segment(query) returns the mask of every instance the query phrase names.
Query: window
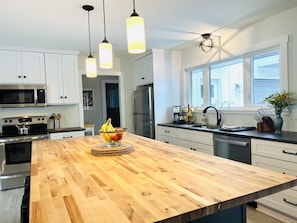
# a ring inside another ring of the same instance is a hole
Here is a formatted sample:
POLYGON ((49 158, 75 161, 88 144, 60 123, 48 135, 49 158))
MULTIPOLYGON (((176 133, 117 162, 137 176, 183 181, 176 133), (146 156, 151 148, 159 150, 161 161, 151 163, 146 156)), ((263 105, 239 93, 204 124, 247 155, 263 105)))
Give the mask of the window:
POLYGON ((257 106, 261 105, 264 98, 273 93, 280 91, 280 70, 279 53, 279 49, 274 51, 268 52, 252 56, 252 73, 253 101, 253 105, 257 106))
POLYGON ((280 50, 276 48, 252 54, 247 54, 235 59, 231 59, 227 61, 215 63, 194 69, 190 72, 189 85, 189 102, 194 106, 212 105, 220 108, 241 108, 253 106, 263 106, 263 99, 272 93, 284 90, 284 86, 281 86, 280 54, 280 50))
POLYGON ((203 69, 192 70, 190 77, 190 84, 191 100, 190 98, 191 103, 190 104, 194 106, 202 106, 204 103, 203 97, 204 95, 203 90, 204 92, 203 85, 203 69))
POLYGON ((210 67, 210 87, 211 85, 210 92, 210 104, 221 107, 223 106, 234 107, 241 107, 244 105, 243 100, 244 99, 243 94, 243 59, 237 59, 221 63, 215 64, 210 67))

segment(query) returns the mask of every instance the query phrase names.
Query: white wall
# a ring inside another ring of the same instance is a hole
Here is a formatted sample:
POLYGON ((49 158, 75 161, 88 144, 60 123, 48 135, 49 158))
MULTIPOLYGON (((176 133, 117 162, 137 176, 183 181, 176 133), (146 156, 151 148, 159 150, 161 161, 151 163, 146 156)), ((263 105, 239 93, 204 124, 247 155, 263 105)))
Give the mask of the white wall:
MULTIPOLYGON (((48 119, 52 112, 53 113, 60 113, 61 115, 60 124, 62 128, 69 127, 77 127, 81 126, 79 116, 80 118, 80 109, 79 105, 60 105, 58 106, 34 107, 18 108, 1 108, 0 111, 0 117, 3 118, 13 117, 26 116, 44 115, 48 117, 48 119)), ((51 121, 48 121, 48 126, 49 128, 53 128, 51 121)))
MULTIPOLYGON (((296 24, 297 14, 297 7, 265 19, 241 29, 231 28, 215 34, 221 37, 221 50, 213 49, 210 53, 206 54, 196 45, 186 49, 182 50, 182 67, 184 70, 206 63, 212 62, 221 59, 236 56, 236 52, 240 52, 243 49, 252 49, 255 45, 288 35, 289 35, 288 52, 289 91, 297 94, 297 40, 297 28, 296 24)), ((254 111, 250 111, 243 114, 232 112, 234 113, 223 112, 223 124, 235 124, 256 125, 256 121, 253 119, 254 111)), ((297 110, 295 105, 291 114, 283 114, 284 121, 283 130, 292 131, 297 131, 297 110)), ((201 113, 197 113, 196 117, 199 122, 201 119, 201 113)), ((215 123, 211 116, 209 121, 215 123)), ((216 38, 217 42, 220 39, 216 38)))

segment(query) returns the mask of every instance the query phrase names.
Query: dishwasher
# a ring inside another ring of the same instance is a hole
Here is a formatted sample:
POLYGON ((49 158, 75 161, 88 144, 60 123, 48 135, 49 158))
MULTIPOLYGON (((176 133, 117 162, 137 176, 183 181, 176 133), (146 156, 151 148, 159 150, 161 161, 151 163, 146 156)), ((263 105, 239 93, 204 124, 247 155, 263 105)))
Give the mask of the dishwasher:
POLYGON ((235 136, 228 135, 218 134, 215 133, 213 137, 214 147, 214 155, 217 156, 237 161, 244 163, 251 164, 251 147, 250 138, 235 136))

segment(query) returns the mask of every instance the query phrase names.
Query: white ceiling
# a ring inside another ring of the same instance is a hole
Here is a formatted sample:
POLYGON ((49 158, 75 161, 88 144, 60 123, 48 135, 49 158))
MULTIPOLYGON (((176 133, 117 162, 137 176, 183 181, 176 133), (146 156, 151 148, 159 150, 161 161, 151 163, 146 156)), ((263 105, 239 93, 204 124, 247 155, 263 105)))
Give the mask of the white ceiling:
MULTIPOLYGON (((95 57, 98 53, 97 45, 103 40, 103 25, 102 0, 0 0, 0 46, 9 46, 39 48, 66 50, 73 50, 88 54, 88 39, 87 12, 82 9, 83 5, 88 4, 92 5, 96 8, 90 12, 91 31, 92 53, 95 57)), ((209 32, 215 34, 222 30, 236 28, 253 22, 266 16, 297 6, 297 0, 135 0, 136 8, 136 12, 145 19, 145 23, 147 46, 148 49, 168 49, 183 45, 198 38, 200 34, 209 32)), ((133 0, 105 0, 107 33, 107 40, 113 44, 114 53, 127 52, 125 22, 132 12, 133 6, 133 0)))

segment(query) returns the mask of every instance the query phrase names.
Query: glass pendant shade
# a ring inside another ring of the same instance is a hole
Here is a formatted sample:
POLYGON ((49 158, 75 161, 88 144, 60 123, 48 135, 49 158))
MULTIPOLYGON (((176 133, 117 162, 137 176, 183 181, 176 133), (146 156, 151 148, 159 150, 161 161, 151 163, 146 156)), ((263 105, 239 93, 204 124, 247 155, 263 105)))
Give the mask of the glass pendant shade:
POLYGON ((92 57, 88 57, 88 59, 87 57, 85 61, 86 65, 86 76, 89 78, 93 78, 97 77, 97 70, 96 59, 92 57))
POLYGON ((144 24, 144 20, 142 17, 136 16, 131 16, 126 20, 127 32, 128 52, 132 54, 136 54, 143 53, 147 50, 146 49, 144 24))
POLYGON ((103 42, 99 44, 99 58, 100 62, 99 64, 100 68, 105 69, 111 69, 113 65, 113 59, 112 44, 108 43, 107 41, 103 41, 103 42))

